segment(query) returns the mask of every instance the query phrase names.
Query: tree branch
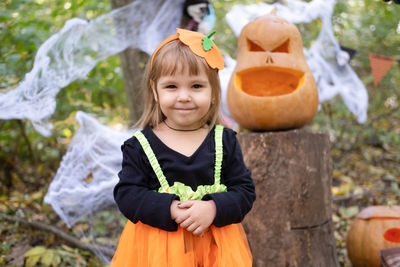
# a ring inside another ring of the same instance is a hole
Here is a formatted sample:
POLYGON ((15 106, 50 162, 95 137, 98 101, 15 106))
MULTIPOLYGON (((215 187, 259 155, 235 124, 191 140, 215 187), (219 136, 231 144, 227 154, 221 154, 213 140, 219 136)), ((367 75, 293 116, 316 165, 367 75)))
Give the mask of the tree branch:
POLYGON ((7 120, 0 120, 0 131, 1 129, 2 128, 6 121, 7 120))
POLYGON ((24 123, 20 120, 17 120, 17 122, 21 130, 21 133, 24 140, 28 148, 29 155, 31 156, 31 159, 33 163, 36 163, 36 158, 32 149, 32 147, 28 137, 26 133, 25 127, 24 123))
POLYGON ((74 237, 67 234, 57 227, 38 222, 25 220, 25 219, 14 216, 10 216, 2 213, 0 213, 0 218, 2 218, 12 222, 17 222, 32 228, 36 228, 41 230, 50 232, 63 239, 69 243, 80 249, 89 250, 95 254, 99 251, 104 254, 110 257, 114 256, 114 250, 110 248, 98 245, 93 245, 86 243, 81 242, 80 240, 74 237))

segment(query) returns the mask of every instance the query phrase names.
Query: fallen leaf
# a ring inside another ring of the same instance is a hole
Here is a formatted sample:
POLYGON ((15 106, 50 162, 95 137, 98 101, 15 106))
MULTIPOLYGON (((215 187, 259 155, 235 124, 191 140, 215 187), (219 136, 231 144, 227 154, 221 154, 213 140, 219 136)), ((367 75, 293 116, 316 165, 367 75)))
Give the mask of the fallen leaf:
POLYGON ((22 266, 24 263, 24 255, 31 247, 28 241, 23 241, 25 242, 17 243, 16 245, 11 248, 11 252, 7 255, 5 257, 9 265, 22 266))

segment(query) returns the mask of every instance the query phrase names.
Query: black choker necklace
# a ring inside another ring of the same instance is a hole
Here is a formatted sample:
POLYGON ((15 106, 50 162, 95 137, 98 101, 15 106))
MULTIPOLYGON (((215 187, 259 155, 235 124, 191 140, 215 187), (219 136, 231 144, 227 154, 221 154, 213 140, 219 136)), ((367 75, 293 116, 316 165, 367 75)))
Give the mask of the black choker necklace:
POLYGON ((163 121, 168 128, 175 131, 187 132, 196 131, 202 128, 204 125, 200 126, 199 128, 193 129, 177 129, 170 126, 165 122, 167 121, 163 121))

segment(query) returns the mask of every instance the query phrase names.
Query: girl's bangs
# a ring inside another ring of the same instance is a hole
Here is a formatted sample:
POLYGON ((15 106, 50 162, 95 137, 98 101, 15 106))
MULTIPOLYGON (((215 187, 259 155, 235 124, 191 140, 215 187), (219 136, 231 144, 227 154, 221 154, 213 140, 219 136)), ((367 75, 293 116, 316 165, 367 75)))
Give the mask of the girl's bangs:
POLYGON ((206 72, 208 66, 205 60, 191 52, 190 48, 183 44, 178 41, 172 41, 164 46, 162 50, 159 51, 159 57, 160 61, 157 65, 157 69, 161 70, 161 76, 167 76, 174 75, 177 73, 182 73, 188 71, 190 75, 197 75, 201 72, 201 68, 206 72))

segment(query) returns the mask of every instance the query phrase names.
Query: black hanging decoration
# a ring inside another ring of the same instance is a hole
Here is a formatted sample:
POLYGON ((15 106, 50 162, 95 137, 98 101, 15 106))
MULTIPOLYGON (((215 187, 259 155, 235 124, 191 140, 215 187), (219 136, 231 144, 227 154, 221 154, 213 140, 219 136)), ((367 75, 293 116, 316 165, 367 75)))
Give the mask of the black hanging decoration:
POLYGON ((339 70, 343 70, 345 67, 347 65, 357 52, 357 50, 350 48, 342 46, 339 47, 341 48, 337 51, 335 56, 336 64, 339 70))
POLYGON ((400 0, 382 0, 385 2, 394 2, 396 4, 400 4, 400 0))
POLYGON ((184 3, 183 10, 183 14, 188 20, 189 21, 187 25, 186 24, 186 29, 197 31, 198 29, 199 24, 203 19, 204 17, 210 13, 209 6, 208 8, 209 2, 208 0, 186 0, 184 3))
POLYGON ((205 7, 202 5, 200 5, 198 4, 206 4, 206 6, 208 6, 209 2, 208 0, 187 0, 184 2, 183 11, 184 15, 191 19, 194 19, 193 14, 189 14, 192 13, 188 11, 189 7, 192 6, 193 6, 199 5, 199 12, 203 13, 203 17, 209 13, 208 7, 205 7))
POLYGON ((345 51, 349 54, 350 58, 350 60, 353 58, 358 51, 354 49, 348 47, 342 46, 340 46, 341 50, 345 51))

